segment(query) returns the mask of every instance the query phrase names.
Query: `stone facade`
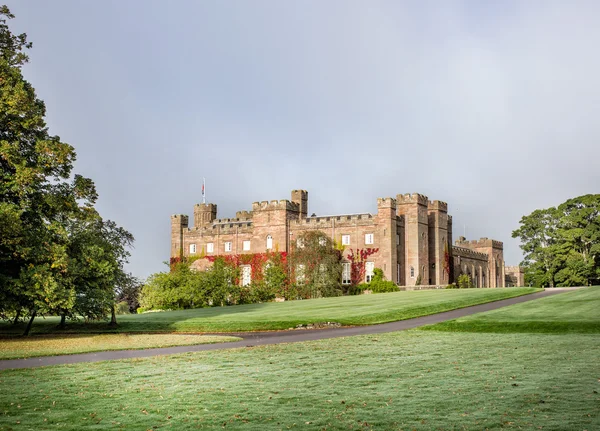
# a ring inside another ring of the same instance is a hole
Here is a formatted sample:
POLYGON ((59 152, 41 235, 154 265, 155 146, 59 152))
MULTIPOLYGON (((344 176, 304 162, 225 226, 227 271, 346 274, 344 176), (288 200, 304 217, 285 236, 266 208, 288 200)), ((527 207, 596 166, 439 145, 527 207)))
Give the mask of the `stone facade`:
POLYGON ((521 286, 525 286, 524 269, 518 266, 505 266, 505 282, 507 287, 521 286))
POLYGON ((504 273, 503 246, 501 242, 483 238, 478 241, 466 241, 462 236, 452 247, 452 220, 445 202, 428 200, 427 196, 420 194, 400 194, 395 197, 377 198, 377 214, 366 213, 308 217, 308 192, 304 190, 292 190, 290 200, 280 200, 253 202, 251 211, 238 211, 235 218, 217 219, 217 204, 195 204, 194 209, 194 226, 189 226, 188 216, 175 214, 171 218, 171 257, 176 258, 199 254, 211 256, 233 254, 249 254, 270 251, 290 251, 292 245, 303 232, 317 230, 324 232, 336 243, 345 246, 344 256, 352 249, 377 248, 377 252, 368 257, 371 266, 382 269, 386 278, 402 286, 415 286, 420 275, 421 285, 447 285, 462 273, 470 274, 476 287, 504 287, 504 273))

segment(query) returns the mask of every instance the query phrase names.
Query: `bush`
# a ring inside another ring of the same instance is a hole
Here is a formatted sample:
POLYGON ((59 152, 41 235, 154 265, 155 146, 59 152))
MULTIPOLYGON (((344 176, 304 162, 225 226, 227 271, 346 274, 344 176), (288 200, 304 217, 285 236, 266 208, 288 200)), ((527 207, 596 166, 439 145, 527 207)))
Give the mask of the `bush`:
POLYGON ((373 277, 370 283, 366 285, 366 289, 372 290, 372 293, 382 293, 393 292, 400 291, 398 287, 394 282, 385 280, 384 272, 379 268, 375 268, 373 272, 373 277))
POLYGON ((458 287, 455 283, 451 283, 453 284, 450 284, 444 287, 446 289, 458 289, 458 287))
POLYGON ((470 276, 467 274, 461 274, 458 278, 458 286, 460 289, 471 288, 473 287, 470 276))
POLYGON ((348 294, 351 295, 358 295, 363 294, 365 290, 369 289, 369 285, 365 283, 360 283, 362 284, 350 286, 348 290, 348 294))
POLYGON ((380 293, 395 292, 400 291, 398 287, 394 282, 385 280, 373 280, 367 287, 374 293, 380 293))

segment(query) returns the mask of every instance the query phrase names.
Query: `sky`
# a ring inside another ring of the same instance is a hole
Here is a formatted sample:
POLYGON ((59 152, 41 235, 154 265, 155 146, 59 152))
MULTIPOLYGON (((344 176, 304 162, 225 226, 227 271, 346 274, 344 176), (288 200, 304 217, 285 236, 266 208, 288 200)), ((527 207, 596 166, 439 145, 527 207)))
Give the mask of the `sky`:
POLYGON ((600 192, 600 85, 600 2, 552 0, 482 1, 210 1, 150 1, 10 0, 6 3, 17 18, 8 23, 14 33, 26 32, 33 45, 24 73, 46 105, 49 132, 76 147, 75 172, 94 179, 100 197, 96 206, 102 215, 129 230, 137 238, 127 269, 140 278, 165 270, 170 251, 170 214, 193 214, 193 204, 201 202, 202 177, 206 178, 206 201, 218 204, 218 218, 235 217, 236 210, 250 210, 252 201, 289 199, 292 188, 309 191, 309 213, 323 215, 376 211, 376 198, 416 192, 447 202, 454 221, 454 239, 466 233, 467 239, 492 238, 503 242, 506 265, 516 265, 522 258, 518 240, 511 237, 522 216, 584 194, 600 192))

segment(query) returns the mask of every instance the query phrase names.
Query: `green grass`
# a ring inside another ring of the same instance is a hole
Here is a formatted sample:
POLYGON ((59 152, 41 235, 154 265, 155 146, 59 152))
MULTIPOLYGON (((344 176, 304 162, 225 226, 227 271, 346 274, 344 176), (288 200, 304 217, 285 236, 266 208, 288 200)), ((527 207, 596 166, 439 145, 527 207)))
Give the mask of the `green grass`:
MULTIPOLYGON (((533 288, 505 288, 491 289, 440 290, 401 292, 371 295, 365 295, 283 302, 220 307, 118 316, 118 329, 111 329, 104 323, 87 324, 79 323, 68 323, 68 330, 84 332, 148 332, 155 331, 178 332, 228 332, 289 329, 299 324, 322 322, 337 322, 343 325, 368 325, 412 318, 522 295, 538 291, 533 288)), ((32 332, 53 332, 58 322, 56 317, 35 320, 32 332)), ((15 333, 24 330, 22 325, 16 327, 5 324, 0 327, 0 332, 15 333)))
POLYGON ((52 335, 5 338, 0 338, 0 359, 11 359, 93 352, 111 350, 140 349, 186 345, 217 343, 236 341, 241 339, 237 337, 223 336, 214 336, 183 334, 65 334, 63 335, 52 335))
POLYGON ((430 332, 413 330, 383 335, 352 337, 311 342, 87 364, 70 365, 0 372, 0 430, 124 430, 168 429, 173 430, 218 429, 268 430, 293 429, 318 430, 474 430, 495 429, 600 430, 600 336, 592 334, 549 335, 539 334, 497 334, 430 332))
POLYGON ((462 332, 527 333, 593 333, 600 334, 600 286, 595 286, 540 299, 530 302, 518 304, 433 325, 421 328, 427 330, 462 332))

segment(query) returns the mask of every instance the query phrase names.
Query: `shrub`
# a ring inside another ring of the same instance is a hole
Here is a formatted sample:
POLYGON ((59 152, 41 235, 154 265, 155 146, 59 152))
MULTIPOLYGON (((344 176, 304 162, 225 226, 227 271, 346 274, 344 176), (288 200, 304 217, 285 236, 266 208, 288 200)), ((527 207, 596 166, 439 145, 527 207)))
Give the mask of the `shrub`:
POLYGON ((455 283, 451 283, 453 284, 450 284, 444 287, 446 289, 458 289, 458 287, 455 283))
POLYGON ((372 293, 378 293, 395 292, 399 290, 398 286, 394 282, 385 280, 384 272, 379 268, 375 268, 373 272, 373 277, 371 281, 366 288, 372 291, 372 293))
POLYGON ((458 278, 458 287, 461 289, 467 288, 471 288, 473 287, 470 276, 467 274, 461 274, 458 278))
POLYGON ((361 283, 361 284, 350 286, 348 289, 348 294, 351 295, 358 295, 363 294, 365 290, 369 289, 369 285, 365 283, 361 283))

